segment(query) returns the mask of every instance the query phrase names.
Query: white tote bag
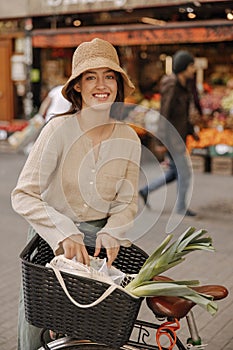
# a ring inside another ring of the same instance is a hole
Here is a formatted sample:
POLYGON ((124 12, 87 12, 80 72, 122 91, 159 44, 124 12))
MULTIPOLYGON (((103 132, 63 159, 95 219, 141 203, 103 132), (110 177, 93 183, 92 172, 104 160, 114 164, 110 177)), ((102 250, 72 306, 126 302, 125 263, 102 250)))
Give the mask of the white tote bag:
POLYGON ((64 257, 64 255, 58 255, 53 258, 50 262, 46 264, 46 267, 53 269, 54 272, 59 282, 65 293, 72 303, 78 307, 83 308, 89 308, 94 306, 98 304, 106 298, 117 288, 123 288, 119 286, 124 279, 126 275, 118 269, 112 266, 108 269, 106 258, 104 259, 97 258, 90 256, 90 266, 85 265, 79 262, 75 259, 71 260, 64 257), (89 304, 81 304, 76 301, 69 293, 67 289, 63 278, 60 271, 75 275, 93 279, 109 284, 109 286, 106 290, 98 299, 93 302, 89 304))

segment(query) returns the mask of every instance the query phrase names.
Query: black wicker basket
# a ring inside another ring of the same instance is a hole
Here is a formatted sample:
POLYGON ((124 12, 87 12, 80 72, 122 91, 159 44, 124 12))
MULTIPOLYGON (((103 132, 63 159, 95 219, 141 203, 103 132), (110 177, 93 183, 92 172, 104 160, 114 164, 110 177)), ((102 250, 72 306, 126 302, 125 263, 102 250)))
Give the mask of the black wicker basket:
MULTIPOLYGON (((96 342, 100 342, 117 348, 128 341, 138 314, 142 299, 133 297, 119 289, 114 290, 112 294, 96 306, 86 309, 78 308, 68 299, 60 285, 53 271, 45 266, 54 256, 53 252, 47 243, 37 234, 28 244, 20 255, 22 262, 22 270, 25 310, 27 322, 35 326, 41 328, 45 328, 74 337, 78 339, 89 339, 96 342)), ((70 295, 79 302, 84 304, 88 304, 96 300, 110 285, 83 277, 76 276, 63 272, 62 275, 70 295)), ((128 248, 122 247, 114 264, 117 268, 126 273, 137 273, 147 257, 146 253, 135 245, 128 248)), ((93 255, 94 247, 88 247, 89 254, 93 255)), ((106 256, 104 248, 100 254, 101 259, 106 256)))

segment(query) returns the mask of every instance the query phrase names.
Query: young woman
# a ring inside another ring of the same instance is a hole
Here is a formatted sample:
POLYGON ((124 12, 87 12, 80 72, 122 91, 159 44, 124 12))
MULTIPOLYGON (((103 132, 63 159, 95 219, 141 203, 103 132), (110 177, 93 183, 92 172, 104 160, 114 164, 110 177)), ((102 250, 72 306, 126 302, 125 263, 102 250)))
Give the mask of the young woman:
MULTIPOLYGON (((89 232, 93 235, 95 243, 95 256, 98 256, 101 247, 106 247, 109 267, 117 256, 120 245, 131 245, 126 233, 132 226, 134 218, 137 212, 137 200, 139 169, 141 146, 138 136, 131 127, 114 119, 120 108, 126 96, 133 92, 134 87, 124 70, 120 67, 118 55, 115 49, 109 42, 99 39, 95 39, 90 42, 85 42, 78 46, 73 56, 72 69, 72 75, 64 86, 62 91, 63 95, 72 105, 69 113, 57 116, 49 121, 42 130, 32 150, 20 175, 17 186, 12 193, 12 203, 14 210, 25 218, 30 223, 29 238, 33 236, 36 232, 47 241, 56 255, 63 253, 68 258, 76 257, 78 261, 89 264, 89 257, 83 240, 85 233, 89 232)), ((24 318, 23 302, 21 299, 19 318, 19 350, 35 350, 40 346, 39 339, 39 329, 27 324, 24 318)))

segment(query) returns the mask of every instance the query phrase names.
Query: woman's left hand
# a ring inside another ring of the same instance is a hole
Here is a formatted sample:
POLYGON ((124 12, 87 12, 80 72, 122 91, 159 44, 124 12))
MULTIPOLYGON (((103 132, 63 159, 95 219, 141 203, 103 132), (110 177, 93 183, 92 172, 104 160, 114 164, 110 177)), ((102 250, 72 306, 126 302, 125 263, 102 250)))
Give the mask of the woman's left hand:
POLYGON ((108 267, 110 267, 117 256, 120 248, 120 244, 118 240, 115 238, 106 233, 102 233, 97 236, 96 243, 95 251, 94 255, 95 257, 99 255, 102 246, 103 247, 106 249, 108 261, 107 264, 108 267))

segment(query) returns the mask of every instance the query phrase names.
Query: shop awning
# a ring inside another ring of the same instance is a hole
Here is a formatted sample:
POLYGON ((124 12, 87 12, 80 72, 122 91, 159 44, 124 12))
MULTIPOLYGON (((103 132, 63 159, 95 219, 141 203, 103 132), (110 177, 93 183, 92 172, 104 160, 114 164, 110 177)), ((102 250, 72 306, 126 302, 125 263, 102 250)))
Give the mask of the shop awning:
POLYGON ((122 46, 168 44, 191 43, 220 42, 233 40, 233 23, 226 20, 217 20, 215 21, 182 22, 169 24, 162 27, 140 24, 137 25, 107 26, 71 28, 46 29, 36 30, 32 31, 32 39, 33 47, 43 48, 62 47, 75 47, 84 41, 89 41, 96 37, 98 37, 110 41, 113 45, 122 46))

